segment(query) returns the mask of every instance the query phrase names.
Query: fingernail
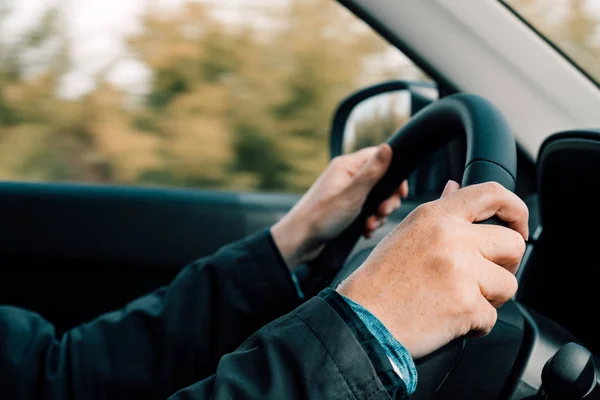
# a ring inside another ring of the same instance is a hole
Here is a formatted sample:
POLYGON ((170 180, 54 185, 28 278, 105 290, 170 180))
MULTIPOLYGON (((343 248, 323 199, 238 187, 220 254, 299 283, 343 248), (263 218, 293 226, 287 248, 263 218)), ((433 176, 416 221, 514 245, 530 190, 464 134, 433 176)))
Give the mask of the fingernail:
POLYGON ((376 157, 380 162, 384 162, 387 161, 388 156, 386 151, 385 149, 386 145, 384 144, 380 144, 382 145, 379 145, 376 157))
POLYGON ((387 206, 385 212, 388 215, 392 213, 396 208, 393 204, 391 204, 387 206))

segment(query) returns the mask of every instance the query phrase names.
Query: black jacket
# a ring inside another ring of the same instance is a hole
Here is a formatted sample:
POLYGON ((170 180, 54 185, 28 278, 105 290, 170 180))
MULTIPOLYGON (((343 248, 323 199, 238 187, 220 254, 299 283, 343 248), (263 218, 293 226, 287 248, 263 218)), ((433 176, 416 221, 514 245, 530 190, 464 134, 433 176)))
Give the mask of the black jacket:
POLYGON ((0 399, 167 399, 230 399, 261 398, 376 399, 403 398, 406 389, 400 378, 395 374, 381 347, 339 295, 327 289, 301 306, 288 273, 268 231, 223 248, 213 256, 200 260, 185 268, 169 286, 132 302, 120 310, 106 314, 89 323, 78 326, 57 339, 52 325, 35 313, 12 307, 0 307, 0 399))

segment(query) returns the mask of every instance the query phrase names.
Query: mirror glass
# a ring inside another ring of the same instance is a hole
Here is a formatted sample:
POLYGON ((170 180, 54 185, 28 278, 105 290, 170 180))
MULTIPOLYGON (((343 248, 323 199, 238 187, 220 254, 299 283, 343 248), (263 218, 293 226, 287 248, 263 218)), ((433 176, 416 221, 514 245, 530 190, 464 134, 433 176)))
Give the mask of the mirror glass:
POLYGON ((343 143, 343 150, 345 154, 370 146, 378 145, 386 140, 407 122, 411 116, 411 96, 409 90, 399 90, 380 94, 367 99, 357 105, 350 114, 345 127, 343 143))

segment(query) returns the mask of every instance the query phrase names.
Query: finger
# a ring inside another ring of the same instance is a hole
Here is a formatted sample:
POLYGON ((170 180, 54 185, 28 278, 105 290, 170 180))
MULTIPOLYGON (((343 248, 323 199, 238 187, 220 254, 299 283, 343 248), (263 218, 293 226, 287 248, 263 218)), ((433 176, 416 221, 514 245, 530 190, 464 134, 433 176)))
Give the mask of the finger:
POLYGON ((400 208, 401 204, 400 196, 394 195, 389 198, 381 203, 378 209, 378 216, 383 217, 389 216, 391 213, 400 208))
POLYGON ((367 239, 373 238, 372 237, 374 232, 374 230, 368 229, 365 225, 364 233, 363 231, 363 236, 367 239))
POLYGON ((443 198, 459 190, 460 189, 460 185, 456 182, 452 180, 449 180, 446 185, 441 196, 441 198, 443 198))
POLYGON ((497 321, 497 310, 489 302, 482 298, 480 304, 479 302, 476 311, 472 314, 471 327, 471 331, 469 332, 469 336, 474 337, 480 337, 485 336, 490 333, 497 321))
POLYGON ((353 188, 366 192, 370 191, 372 188, 386 172, 390 164, 392 157, 392 150, 390 146, 384 143, 378 147, 376 151, 362 166, 356 174, 354 179, 353 188))
POLYGON ((347 163, 354 169, 358 170, 370 159, 374 157, 378 150, 378 146, 371 146, 359 150, 353 153, 347 154, 339 157, 347 163))
POLYGON ((388 223, 388 219, 384 217, 380 217, 372 216, 367 219, 367 221, 365 225, 365 236, 367 233, 371 234, 378 229, 388 223))
POLYGON ((447 196, 439 201, 447 206, 450 211, 465 218, 470 222, 477 222, 486 220, 494 216, 496 216, 506 222, 510 228, 515 230, 521 234, 526 241, 529 235, 528 220, 529 214, 528 209, 524 202, 516 195, 495 182, 487 182, 466 187, 456 192, 451 196, 447 196))
POLYGON ((365 226, 366 230, 369 231, 373 231, 379 227, 380 223, 380 221, 378 217, 376 216, 370 216, 367 220, 365 226))
POLYGON ((474 236, 473 241, 477 243, 481 254, 488 260, 493 263, 503 267, 510 273, 514 274, 517 272, 526 248, 526 244, 522 236, 517 232, 511 229, 505 227, 494 225, 474 225, 471 230, 474 236))
POLYGON ((401 198, 405 199, 408 197, 409 193, 409 188, 408 181, 406 180, 404 180, 397 191, 396 192, 401 198))
POLYGON ((338 156, 333 159, 331 163, 332 166, 341 168, 348 171, 353 175, 354 175, 362 168, 365 163, 377 153, 378 148, 375 146, 370 146, 372 147, 367 147, 352 153, 338 156))
POLYGON ((515 294, 518 288, 518 282, 514 274, 503 268, 487 260, 481 260, 483 261, 478 267, 477 277, 481 293, 490 303, 493 307, 498 308, 511 299, 515 294))

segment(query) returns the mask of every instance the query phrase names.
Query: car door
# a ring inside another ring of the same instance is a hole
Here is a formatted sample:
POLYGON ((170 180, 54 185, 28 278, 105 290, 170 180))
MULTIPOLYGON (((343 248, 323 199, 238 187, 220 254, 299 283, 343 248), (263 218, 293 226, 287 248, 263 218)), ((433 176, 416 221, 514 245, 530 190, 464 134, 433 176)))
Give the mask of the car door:
MULTIPOLYGON (((9 32, 17 40, 1 45, 4 62, 0 66, 0 206, 0 303, 32 309, 54 323, 59 333, 168 283, 187 263, 216 251, 220 247, 271 225, 290 209, 328 163, 328 128, 336 102, 359 86, 387 78, 392 73, 406 78, 423 76, 411 63, 336 3, 292 1, 276 10, 244 5, 233 11, 220 5, 189 2, 168 10, 150 8, 131 14, 118 8, 99 11, 92 5, 58 2, 56 6, 42 6, 41 16, 27 15, 35 23, 9 32), (270 22, 252 26, 257 17, 287 27, 280 32, 272 30, 270 22), (125 48, 113 61, 98 62, 113 57, 113 46, 125 48), (143 26, 141 30, 120 32, 129 23, 143 26), (83 60, 76 60, 82 50, 89 51, 83 60), (94 50, 93 43, 106 43, 94 50)), ((1 26, 18 26, 26 10, 16 3, 1 26)), ((420 202, 409 200, 392 221, 398 221, 420 202)))

